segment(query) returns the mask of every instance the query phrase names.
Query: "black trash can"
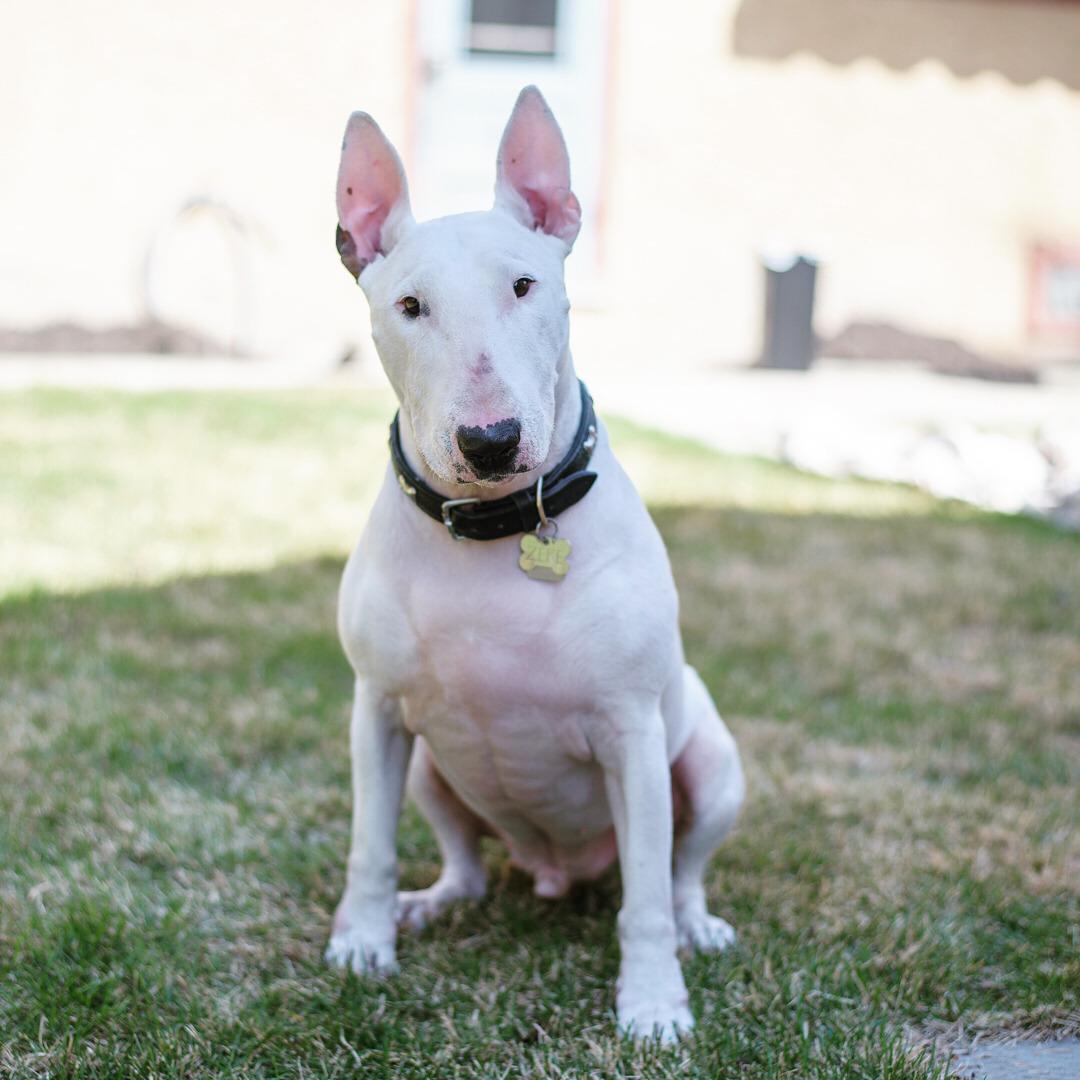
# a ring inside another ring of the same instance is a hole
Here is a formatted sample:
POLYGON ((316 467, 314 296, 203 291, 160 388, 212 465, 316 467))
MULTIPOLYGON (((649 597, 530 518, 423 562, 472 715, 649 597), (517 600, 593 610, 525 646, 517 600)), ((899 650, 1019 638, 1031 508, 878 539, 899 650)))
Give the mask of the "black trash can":
POLYGON ((773 369, 807 370, 815 357, 816 343, 813 328, 813 315, 816 279, 818 263, 815 259, 802 255, 792 255, 785 258, 763 258, 766 277, 766 297, 763 353, 760 362, 762 367, 773 369))

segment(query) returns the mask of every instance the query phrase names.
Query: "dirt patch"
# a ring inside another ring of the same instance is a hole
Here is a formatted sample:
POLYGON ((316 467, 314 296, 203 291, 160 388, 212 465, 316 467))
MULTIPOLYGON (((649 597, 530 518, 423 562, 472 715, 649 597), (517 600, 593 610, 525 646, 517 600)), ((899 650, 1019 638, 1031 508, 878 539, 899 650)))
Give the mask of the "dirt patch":
POLYGON ((855 321, 851 323, 835 336, 820 343, 819 354, 834 359, 906 361, 924 365, 937 374, 1014 383, 1037 383, 1040 375, 1035 368, 1018 361, 986 356, 973 351, 955 340, 917 333, 888 323, 855 321))
POLYGON ((168 355, 238 355, 222 344, 196 331, 152 319, 146 319, 136 323, 96 328, 70 322, 57 322, 30 329, 0 329, 0 352, 114 354, 146 353, 168 355))

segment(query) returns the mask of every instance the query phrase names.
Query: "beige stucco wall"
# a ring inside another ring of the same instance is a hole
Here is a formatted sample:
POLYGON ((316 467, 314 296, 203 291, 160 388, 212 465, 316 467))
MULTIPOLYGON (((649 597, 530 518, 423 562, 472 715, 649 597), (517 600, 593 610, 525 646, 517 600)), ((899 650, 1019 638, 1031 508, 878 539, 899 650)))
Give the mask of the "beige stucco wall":
POLYGON ((685 0, 676 6, 623 0, 619 18, 610 217, 610 296, 625 338, 697 363, 743 359, 758 350, 762 297, 757 251, 786 245, 816 253, 823 259, 818 327, 830 334, 852 318, 880 318, 996 351, 1030 353, 1026 330, 1027 250, 1036 240, 1080 241, 1080 91, 1080 44, 1080 5, 963 0, 685 0), (1020 82, 1045 69, 1059 78, 1020 82), (980 69, 991 62, 1008 73, 980 69))
POLYGON ((220 201, 240 215, 249 234, 237 256, 248 267, 251 345, 260 351, 309 351, 317 360, 356 327, 356 290, 333 255, 333 186, 340 140, 347 114, 362 103, 392 130, 405 131, 408 5, 370 0, 329 1, 305 7, 248 0, 148 4, 125 0, 86 4, 68 0, 44 0, 9 10, 0 40, 0 326, 26 326, 59 317, 98 324, 138 318, 139 281, 144 254, 155 235, 173 246, 168 268, 178 313, 200 303, 212 328, 232 320, 233 254, 210 225, 177 238, 166 226, 186 200, 202 195, 220 201))
MULTIPOLYGON (((611 57, 603 276, 584 291, 579 338, 597 363, 698 365, 749 360, 759 348, 762 297, 760 251, 794 246, 822 257, 818 328, 828 335, 854 318, 880 318, 997 352, 1032 353, 1026 329, 1027 250, 1037 240, 1080 241, 1080 4, 970 0, 616 0, 611 57)), ((370 110, 407 155, 418 86, 410 1, 331 0, 303 9, 269 0, 155 5, 44 0, 9 13, 0 44, 0 326, 27 326, 61 317, 100 325, 139 317, 146 254, 157 237, 152 293, 168 316, 195 314, 207 330, 260 352, 331 361, 349 339, 364 341, 363 303, 332 253, 334 171, 343 119, 356 106, 370 110), (238 214, 244 235, 235 243, 212 214, 180 229, 170 226, 179 208, 194 197, 208 198, 238 214)))

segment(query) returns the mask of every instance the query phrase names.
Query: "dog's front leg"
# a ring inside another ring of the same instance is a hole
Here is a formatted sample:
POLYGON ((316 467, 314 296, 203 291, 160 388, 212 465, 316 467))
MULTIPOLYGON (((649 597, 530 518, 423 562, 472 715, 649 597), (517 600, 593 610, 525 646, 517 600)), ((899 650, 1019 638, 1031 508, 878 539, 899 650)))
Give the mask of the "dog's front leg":
POLYGON ((617 993, 617 1014, 620 1030, 639 1038, 654 1037, 668 1043, 693 1026, 686 988, 676 954, 676 932, 673 912, 671 871, 673 818, 670 777, 663 724, 658 710, 638 728, 616 734, 604 756, 606 789, 615 825, 622 878, 623 899, 618 921, 621 962, 617 993))
POLYGON ((676 957, 675 919, 672 906, 672 794, 663 725, 659 712, 628 730, 622 722, 602 755, 608 800, 619 846, 619 860, 622 876, 622 905, 618 919, 621 959, 615 1005, 621 1030, 630 1036, 671 1042, 693 1026, 683 975, 676 957))
POLYGON ((397 861, 396 856, 396 834, 412 740, 402 723, 400 702, 357 680, 350 731, 353 792, 352 842, 348 859, 346 888, 335 915, 332 934, 326 953, 327 961, 339 967, 349 966, 356 972, 393 972, 397 967, 395 954, 397 861))

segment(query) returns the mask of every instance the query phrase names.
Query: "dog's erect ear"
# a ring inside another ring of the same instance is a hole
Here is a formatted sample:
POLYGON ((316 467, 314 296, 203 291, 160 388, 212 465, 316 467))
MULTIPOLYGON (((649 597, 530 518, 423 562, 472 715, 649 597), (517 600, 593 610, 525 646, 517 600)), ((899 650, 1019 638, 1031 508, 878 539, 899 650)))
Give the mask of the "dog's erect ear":
POLYGON ((350 116, 345 133, 337 181, 336 199, 339 223, 337 231, 337 249, 344 265, 355 278, 379 254, 386 254, 413 222, 403 167, 395 150, 372 118, 367 113, 355 112, 350 116))
POLYGON ((495 204, 531 229, 537 229, 562 239, 570 248, 579 232, 581 212, 580 204, 571 190, 568 153, 561 131, 545 100, 535 86, 528 86, 521 91, 501 140, 497 160, 496 195, 495 204))

